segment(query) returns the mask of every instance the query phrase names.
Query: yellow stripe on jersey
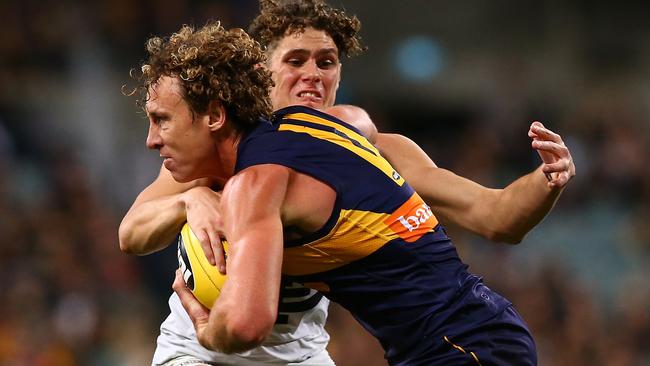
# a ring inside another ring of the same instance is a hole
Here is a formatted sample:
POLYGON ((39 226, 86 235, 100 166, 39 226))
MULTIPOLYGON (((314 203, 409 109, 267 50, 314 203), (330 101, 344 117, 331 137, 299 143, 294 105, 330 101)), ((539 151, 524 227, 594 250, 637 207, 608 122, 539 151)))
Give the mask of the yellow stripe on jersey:
POLYGON ((354 261, 370 255, 388 242, 399 237, 384 223, 390 215, 358 210, 341 210, 337 224, 332 229, 328 235, 315 241, 301 246, 284 248, 283 273, 287 275, 302 275, 321 272, 340 267, 354 261))
POLYGON ((377 155, 379 155, 379 152, 374 145, 373 145, 362 135, 338 123, 311 114, 303 113, 296 113, 292 114, 289 114, 283 117, 285 118, 309 122, 334 128, 342 132, 347 136, 354 140, 377 155))
POLYGON ((331 132, 309 127, 287 123, 282 123, 279 127, 278 131, 290 131, 309 134, 313 137, 333 143, 342 147, 354 153, 373 165, 383 172, 401 187, 405 181, 380 154, 376 155, 355 145, 349 140, 344 137, 331 132))
POLYGON ((370 255, 388 242, 398 238, 404 240, 404 245, 415 242, 426 233, 434 230, 439 222, 416 192, 411 197, 392 213, 378 213, 358 210, 342 209, 336 224, 327 235, 315 241, 300 246, 284 248, 284 256, 283 273, 287 275, 303 275, 322 272, 337 268, 370 255))

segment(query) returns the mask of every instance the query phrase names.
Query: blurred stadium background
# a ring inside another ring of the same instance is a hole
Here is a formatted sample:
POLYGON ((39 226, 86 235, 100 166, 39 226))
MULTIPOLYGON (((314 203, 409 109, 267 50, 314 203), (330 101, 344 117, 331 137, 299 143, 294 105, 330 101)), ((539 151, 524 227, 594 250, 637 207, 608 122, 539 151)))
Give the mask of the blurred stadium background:
MULTIPOLYGON (((538 342, 540 365, 650 365, 650 168, 647 163, 650 147, 650 27, 647 4, 596 0, 394 1, 332 0, 361 18, 368 54, 345 61, 339 101, 365 106, 383 131, 401 132, 417 141, 439 165, 491 187, 500 187, 539 164, 526 135, 529 122, 539 119, 561 134, 573 153, 578 172, 552 214, 517 247, 492 244, 452 227, 449 231, 470 269, 485 276, 487 284, 507 295, 530 324, 538 342)), ((145 150, 146 122, 131 99, 121 96, 120 87, 128 81, 128 71, 144 57, 143 44, 148 35, 170 34, 184 23, 203 24, 208 18, 219 19, 227 26, 245 27, 258 9, 256 0, 141 0, 58 1, 8 0, 0 1, 0 234, 0 365, 148 365, 160 322, 166 314, 166 303, 176 264, 174 249, 139 259, 119 253, 117 225, 137 193, 155 177, 160 163, 155 153, 145 150)), ((333 308, 328 326, 332 335, 331 350, 339 366, 386 365, 377 344, 338 308, 333 308)))

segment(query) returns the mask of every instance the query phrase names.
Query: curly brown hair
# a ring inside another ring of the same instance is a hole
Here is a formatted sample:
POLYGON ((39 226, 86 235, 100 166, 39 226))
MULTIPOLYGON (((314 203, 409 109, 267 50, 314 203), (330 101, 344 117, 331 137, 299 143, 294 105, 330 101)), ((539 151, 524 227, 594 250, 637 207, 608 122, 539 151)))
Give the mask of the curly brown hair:
POLYGON ((278 0, 260 0, 260 13, 251 23, 248 32, 254 38, 266 49, 272 49, 276 43, 286 35, 304 31, 308 26, 325 32, 332 38, 338 49, 340 54, 350 57, 363 53, 367 48, 361 44, 359 33, 361 26, 359 19, 355 16, 348 16, 344 11, 333 8, 321 0, 292 0, 283 2, 278 0))
POLYGON ((148 58, 141 67, 141 74, 133 77, 141 83, 139 89, 141 98, 139 104, 146 100, 148 88, 163 76, 174 76, 179 78, 185 100, 191 108, 193 113, 206 113, 211 101, 216 100, 222 103, 230 120, 238 131, 247 131, 256 125, 261 117, 270 117, 272 113, 272 105, 269 98, 269 93, 273 83, 270 72, 265 68, 260 66, 266 62, 266 57, 259 44, 242 29, 225 30, 218 22, 211 21, 197 30, 187 24, 168 38, 152 37, 146 43, 148 58))

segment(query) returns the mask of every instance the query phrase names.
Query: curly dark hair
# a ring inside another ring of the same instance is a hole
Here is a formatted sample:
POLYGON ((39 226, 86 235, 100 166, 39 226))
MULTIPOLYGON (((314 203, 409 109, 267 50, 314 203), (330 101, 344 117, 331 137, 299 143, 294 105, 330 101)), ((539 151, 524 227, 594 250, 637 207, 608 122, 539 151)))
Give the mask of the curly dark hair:
POLYGON ((142 84, 131 95, 140 91, 140 106, 147 100, 149 87, 163 76, 174 76, 179 78, 184 98, 191 108, 193 113, 206 113, 211 101, 217 100, 223 104, 228 116, 238 131, 247 131, 256 125, 260 117, 270 118, 272 111, 272 105, 269 98, 269 93, 273 83, 270 72, 265 68, 260 66, 266 62, 266 57, 259 44, 242 29, 225 30, 218 22, 211 21, 197 30, 187 24, 168 38, 152 37, 146 43, 148 58, 141 67, 141 74, 132 76, 142 84))
POLYGON ((287 1, 273 0, 260 0, 260 13, 251 23, 248 32, 254 38, 266 49, 272 49, 276 43, 286 35, 304 31, 308 26, 325 32, 332 38, 338 49, 340 54, 348 57, 358 55, 365 51, 366 47, 362 46, 359 34, 361 23, 356 16, 348 16, 344 11, 333 8, 321 0, 291 0, 287 1))

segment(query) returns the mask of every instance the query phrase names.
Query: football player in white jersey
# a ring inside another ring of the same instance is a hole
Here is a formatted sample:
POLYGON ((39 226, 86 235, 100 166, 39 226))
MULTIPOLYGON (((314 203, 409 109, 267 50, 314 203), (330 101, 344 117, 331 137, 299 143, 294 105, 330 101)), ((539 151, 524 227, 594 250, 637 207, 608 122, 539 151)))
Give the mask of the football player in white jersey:
MULTIPOLYGON (((359 28, 358 20, 317 1, 303 1, 301 6, 293 4, 279 5, 274 1, 262 0, 261 13, 253 23, 252 34, 267 38, 261 43, 266 46, 269 69, 273 72, 275 86, 270 94, 274 109, 299 104, 322 109, 333 106, 341 74, 339 55, 352 55, 361 51, 357 35, 359 28), (316 24, 327 24, 329 29, 314 28, 316 24)), ((378 134, 364 110, 349 106, 340 106, 326 111, 361 129, 373 141, 377 141, 383 152, 426 200, 444 203, 439 209, 445 219, 490 239, 517 243, 549 211, 559 194, 558 190, 549 193, 537 178, 544 166, 512 185, 511 191, 525 185, 530 192, 529 201, 519 199, 518 203, 501 200, 509 215, 489 215, 488 219, 471 213, 459 214, 460 206, 476 195, 468 195, 462 200, 453 192, 440 190, 426 183, 433 181, 448 183, 437 186, 460 187, 459 191, 488 194, 487 189, 440 169, 411 141, 401 136, 378 134), (426 173, 418 180, 416 174, 426 173)), ((271 334, 261 346, 241 354, 226 355, 205 349, 198 342, 191 321, 175 293, 169 299, 171 314, 162 324, 153 363, 157 365, 250 364, 333 365, 326 348, 329 337, 324 330, 328 301, 310 291, 296 302, 288 295, 281 302, 304 304, 292 308, 293 312, 281 313, 271 334)), ((188 222, 199 239, 210 261, 225 271, 223 253, 219 238, 220 220, 218 210, 219 194, 209 187, 224 183, 201 180, 185 183, 175 182, 163 164, 157 179, 140 194, 120 225, 120 246, 123 251, 143 255, 162 249, 176 236, 184 222, 188 222)), ((530 130, 537 134, 534 140, 552 143, 556 160, 544 163, 557 163, 550 183, 563 187, 575 171, 568 151, 559 138, 541 126, 530 130)), ((490 190, 490 196, 508 192, 504 190, 490 190)), ((539 150, 551 149, 534 143, 533 147, 539 150)), ((294 293, 308 290, 301 288, 294 293)))

